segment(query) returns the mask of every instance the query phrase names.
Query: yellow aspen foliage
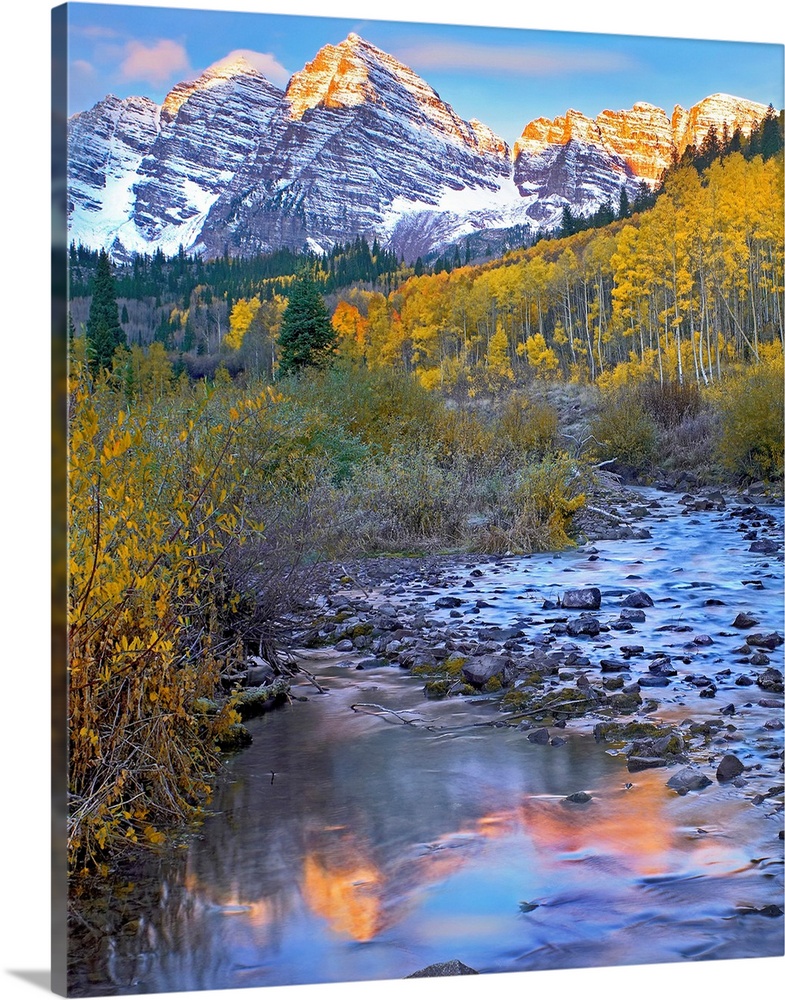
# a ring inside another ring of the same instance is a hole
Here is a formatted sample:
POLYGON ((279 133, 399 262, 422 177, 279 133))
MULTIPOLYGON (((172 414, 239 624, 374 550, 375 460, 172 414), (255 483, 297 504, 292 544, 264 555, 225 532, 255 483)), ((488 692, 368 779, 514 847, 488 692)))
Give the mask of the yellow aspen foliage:
POLYGON ((337 335, 337 348, 340 355, 344 358, 356 361, 366 360, 366 353, 368 322, 367 317, 362 314, 356 305, 340 300, 335 308, 331 321, 337 335))
POLYGON ((524 355, 528 364, 534 371, 537 376, 545 378, 552 377, 558 372, 559 366, 558 358, 553 349, 548 347, 544 337, 541 333, 536 333, 526 339, 521 346, 521 351, 524 355))
POLYGON ((492 389, 497 390, 512 382, 514 377, 509 355, 509 341, 500 321, 497 321, 496 331, 488 343, 487 360, 487 372, 489 385, 492 389))
POLYGON ((239 350, 247 333, 261 308, 261 302, 257 296, 249 300, 242 298, 236 301, 232 308, 229 319, 229 329, 224 338, 224 344, 231 349, 239 350))
POLYGON ((361 352, 365 345, 368 322, 367 318, 362 316, 357 306, 353 305, 342 300, 338 302, 332 317, 332 324, 339 338, 339 345, 343 353, 352 353, 357 349, 361 352))

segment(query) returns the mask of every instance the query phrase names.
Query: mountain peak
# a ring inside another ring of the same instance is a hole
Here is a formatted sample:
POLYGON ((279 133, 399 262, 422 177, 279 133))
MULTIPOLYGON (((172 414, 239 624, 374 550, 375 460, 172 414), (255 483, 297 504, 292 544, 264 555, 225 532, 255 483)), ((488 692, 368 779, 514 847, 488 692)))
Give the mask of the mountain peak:
POLYGON ((737 127, 747 136, 755 124, 762 121, 768 109, 765 105, 724 93, 715 93, 701 100, 687 111, 678 106, 674 109, 672 120, 674 135, 674 142, 678 152, 682 153, 688 144, 699 146, 706 137, 712 125, 721 136, 725 125, 731 135, 737 127))
POLYGON ((244 75, 263 76, 260 72, 248 59, 242 52, 233 52, 211 65, 199 79, 206 81, 212 79, 229 79, 238 75, 244 75))
MULTIPOLYGON (((300 120, 308 110, 319 107, 335 109, 373 105, 381 112, 410 121, 415 127, 432 131, 454 143, 473 146, 478 142, 471 129, 413 69, 352 31, 339 45, 326 45, 317 54, 315 58, 291 78, 286 94, 290 119, 300 120)), ((495 136, 491 145, 500 145, 495 136)))
POLYGON ((222 85, 238 77, 249 77, 269 83, 266 78, 248 59, 242 52, 234 51, 211 65, 195 80, 177 84, 166 97, 162 106, 163 118, 174 118, 182 106, 194 93, 222 85))
POLYGON ((325 45, 303 69, 292 76, 286 92, 292 118, 300 120, 306 111, 321 105, 328 108, 355 107, 370 101, 375 102, 379 99, 378 89, 371 78, 373 65, 390 58, 352 31, 339 45, 325 45))

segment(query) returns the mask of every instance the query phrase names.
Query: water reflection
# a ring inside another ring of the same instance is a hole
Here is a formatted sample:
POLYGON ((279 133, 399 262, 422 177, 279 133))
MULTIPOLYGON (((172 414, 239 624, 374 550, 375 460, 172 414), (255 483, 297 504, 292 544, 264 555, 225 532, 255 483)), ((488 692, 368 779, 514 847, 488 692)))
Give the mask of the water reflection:
MULTIPOLYGON (((389 667, 356 674, 317 656, 312 666, 331 690, 290 707, 253 722, 254 744, 233 761, 214 801, 214 812, 182 858, 141 878, 135 891, 108 893, 90 928, 75 938, 73 992, 87 995, 399 978, 433 962, 458 957, 481 972, 782 954, 782 921, 741 912, 771 903, 773 880, 781 887, 781 820, 774 803, 754 807, 734 790, 716 784, 681 798, 668 789, 663 769, 632 774, 600 744, 569 727, 564 746, 533 746, 520 731, 493 728, 494 711, 460 701, 424 702, 421 682, 389 667), (394 708, 413 724, 351 708, 360 700, 394 708), (576 790, 592 794, 585 804, 564 801, 576 790)), ((706 557, 711 527, 664 523, 659 547, 607 544, 596 562, 576 556, 513 563, 488 586, 502 591, 484 620, 506 623, 541 603, 542 588, 559 591, 574 578, 610 589, 630 573, 659 603, 648 615, 646 647, 682 650, 690 636, 656 629, 682 623, 715 631, 716 645, 690 653, 705 668, 721 663, 738 637, 727 633, 730 613, 753 605, 740 580, 766 569, 741 551, 721 562, 706 557), (723 597, 727 605, 705 607, 707 595, 723 597)), ((781 590, 754 593, 756 611, 773 617, 781 606, 781 590)), ((688 706, 663 709, 680 718, 705 704, 695 697, 688 706)), ((781 732, 770 745, 781 750, 781 732)), ((611 634, 609 644, 628 641, 611 634)))

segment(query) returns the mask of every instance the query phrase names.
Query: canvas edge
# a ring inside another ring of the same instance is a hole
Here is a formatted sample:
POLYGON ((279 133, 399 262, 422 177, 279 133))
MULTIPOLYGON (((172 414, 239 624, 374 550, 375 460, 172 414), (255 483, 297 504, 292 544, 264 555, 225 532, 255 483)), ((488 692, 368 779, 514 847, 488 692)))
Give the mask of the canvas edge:
POLYGON ((66 176, 67 154, 67 4, 61 4, 51 10, 51 502, 51 644, 52 648, 51 683, 51 990, 61 995, 67 995, 67 786, 66 773, 67 751, 66 640, 67 493, 66 480, 67 415, 66 411, 67 345, 67 191, 66 176))

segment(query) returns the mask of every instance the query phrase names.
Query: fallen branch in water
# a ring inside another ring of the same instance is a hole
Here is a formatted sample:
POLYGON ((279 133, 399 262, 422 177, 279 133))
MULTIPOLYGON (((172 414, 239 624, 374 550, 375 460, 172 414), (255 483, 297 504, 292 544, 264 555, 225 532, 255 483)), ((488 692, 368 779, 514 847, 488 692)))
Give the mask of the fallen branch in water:
POLYGON ((628 519, 622 517, 614 514, 606 510, 587 504, 583 506, 582 510, 591 512, 620 524, 626 524, 628 519))
POLYGON ((328 689, 320 685, 313 674, 301 666, 298 666, 294 672, 299 672, 303 674, 312 685, 316 687, 319 693, 327 693, 328 689))
POLYGON ((320 685, 313 674, 299 664, 294 656, 290 652, 286 651, 277 656, 276 667, 280 673, 290 678, 299 673, 303 674, 310 683, 321 693, 327 693, 328 689, 320 685), (285 656, 285 662, 281 658, 285 656))
POLYGON ((364 712, 367 714, 382 715, 391 715, 397 718, 405 725, 411 725, 418 721, 425 721, 419 718, 415 719, 405 719, 402 714, 396 711, 374 703, 356 703, 350 706, 353 711, 358 712, 364 712), (367 710, 377 710, 375 711, 365 711, 367 710))
POLYGON ((535 706, 525 710, 520 710, 506 718, 513 720, 539 714, 552 713, 576 705, 586 706, 594 703, 595 699, 587 698, 576 698, 555 703, 535 706))

